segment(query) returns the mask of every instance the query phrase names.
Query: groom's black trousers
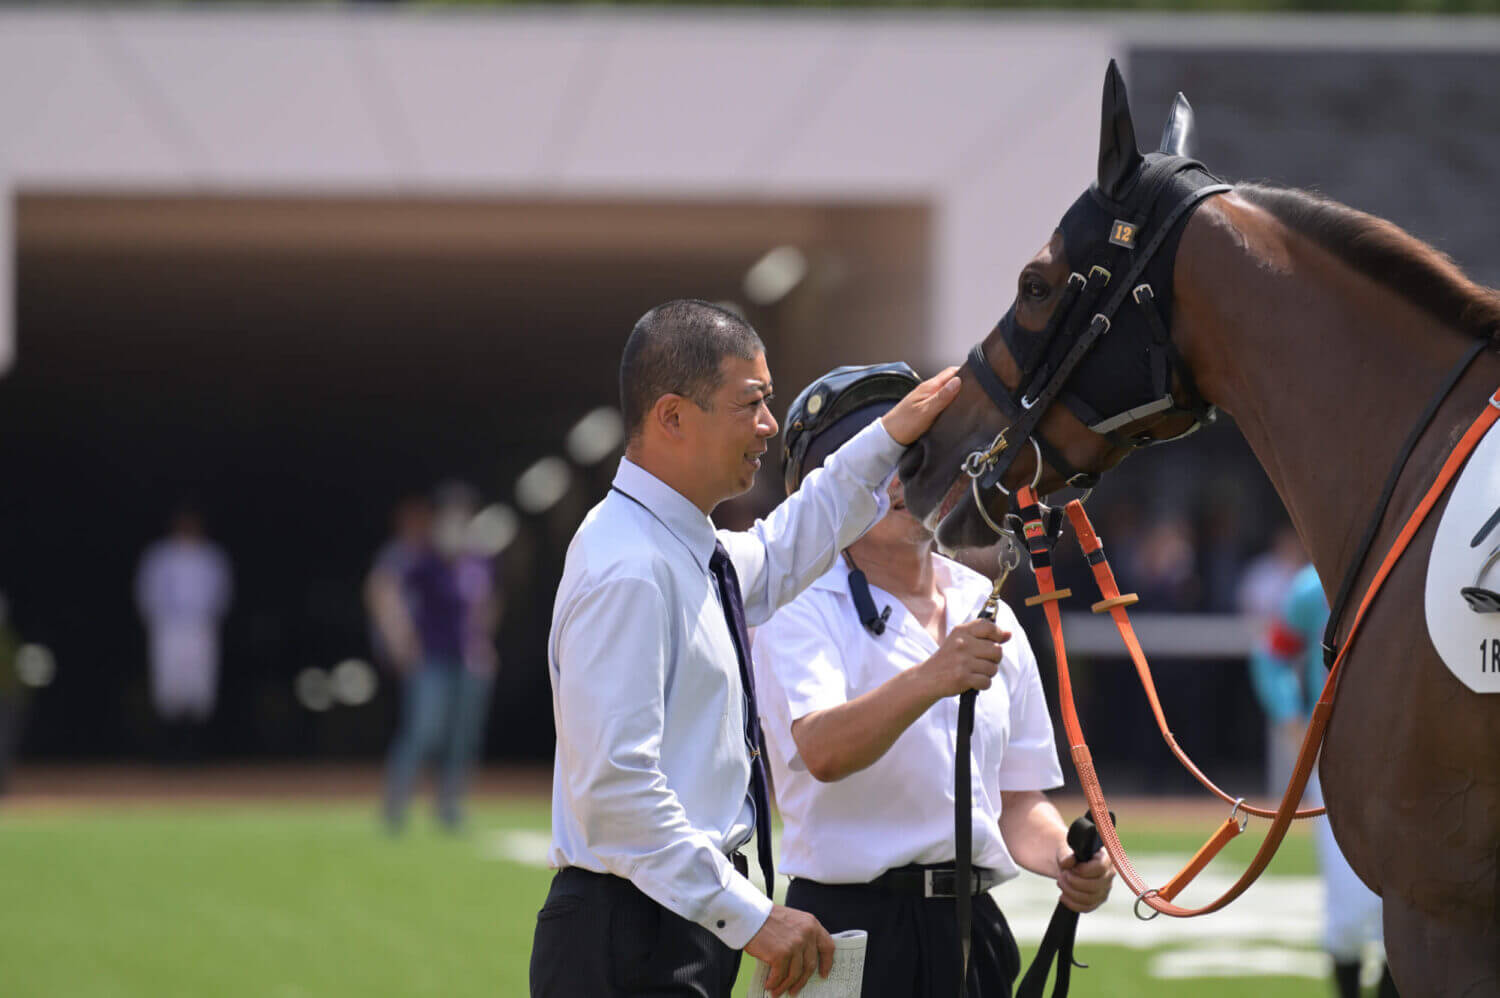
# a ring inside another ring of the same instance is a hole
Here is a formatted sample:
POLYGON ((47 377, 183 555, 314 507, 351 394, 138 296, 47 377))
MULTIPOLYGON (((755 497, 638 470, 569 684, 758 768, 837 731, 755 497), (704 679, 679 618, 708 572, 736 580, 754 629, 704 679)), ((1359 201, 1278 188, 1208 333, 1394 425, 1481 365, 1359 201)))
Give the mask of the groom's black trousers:
MULTIPOLYGON (((829 932, 863 928, 868 934, 862 998, 952 998, 957 994, 959 949, 954 898, 927 898, 867 884, 826 884, 794 877, 787 893, 786 906, 813 913, 829 932)), ((968 998, 1009 998, 1020 969, 1020 953, 1007 923, 991 895, 982 892, 973 897, 972 951, 969 959, 968 998)))

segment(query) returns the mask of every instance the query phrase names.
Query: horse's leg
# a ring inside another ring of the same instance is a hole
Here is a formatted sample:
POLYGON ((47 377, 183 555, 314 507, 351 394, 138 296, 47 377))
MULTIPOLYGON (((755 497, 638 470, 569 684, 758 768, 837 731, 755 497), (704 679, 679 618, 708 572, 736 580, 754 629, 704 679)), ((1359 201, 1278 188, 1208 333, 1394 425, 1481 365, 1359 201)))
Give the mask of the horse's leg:
POLYGON ((1500 995, 1500 756, 1493 741, 1500 728, 1500 696, 1472 694, 1447 670, 1432 649, 1422 617, 1422 589, 1434 517, 1391 576, 1373 608, 1346 665, 1325 744, 1320 776, 1334 834, 1355 872, 1384 898, 1387 952, 1402 995, 1500 995))

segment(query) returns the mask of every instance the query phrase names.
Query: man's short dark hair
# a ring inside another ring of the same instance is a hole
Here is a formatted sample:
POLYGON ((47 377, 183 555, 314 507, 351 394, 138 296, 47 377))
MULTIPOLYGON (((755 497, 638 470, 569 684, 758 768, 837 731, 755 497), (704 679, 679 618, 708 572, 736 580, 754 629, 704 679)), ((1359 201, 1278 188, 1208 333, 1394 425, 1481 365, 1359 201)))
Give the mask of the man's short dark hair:
POLYGON ((713 394, 721 385, 723 359, 728 356, 749 360, 764 352, 764 345, 749 323, 734 313, 705 301, 686 299, 667 302, 648 311, 636 323, 623 349, 620 371, 620 390, 623 418, 628 434, 634 439, 659 397, 669 393, 685 396, 704 409, 710 408, 713 394))

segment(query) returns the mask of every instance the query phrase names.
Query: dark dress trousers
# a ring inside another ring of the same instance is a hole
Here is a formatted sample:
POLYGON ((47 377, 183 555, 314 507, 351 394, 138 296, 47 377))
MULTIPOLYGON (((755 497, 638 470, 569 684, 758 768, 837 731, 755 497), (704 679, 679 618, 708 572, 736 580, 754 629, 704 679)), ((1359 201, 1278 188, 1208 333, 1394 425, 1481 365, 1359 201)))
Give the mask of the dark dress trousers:
MULTIPOLYGON (((787 906, 811 913, 831 932, 860 928, 868 933, 862 998, 951 998, 958 993, 956 916, 954 898, 926 898, 863 884, 831 885, 794 877, 787 892, 787 906)), ((973 942, 968 975, 968 998, 1009 998, 1021 967, 1019 950, 1010 929, 992 896, 982 892, 973 898, 973 942)))
POLYGON ((729 948, 709 931, 663 908, 627 880, 574 867, 559 871, 539 915, 530 962, 530 985, 532 998, 724 998, 732 992, 742 954, 729 948))

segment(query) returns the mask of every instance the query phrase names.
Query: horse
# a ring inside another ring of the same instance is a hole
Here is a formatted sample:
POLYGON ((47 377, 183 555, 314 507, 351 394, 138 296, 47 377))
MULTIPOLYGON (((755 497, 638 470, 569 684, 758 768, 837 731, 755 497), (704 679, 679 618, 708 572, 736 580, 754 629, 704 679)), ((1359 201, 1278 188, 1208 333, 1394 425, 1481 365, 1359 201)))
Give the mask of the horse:
MULTIPOLYGON (((1387 551, 1462 433, 1500 384, 1500 294, 1471 282, 1449 258, 1387 221, 1304 191, 1260 185, 1230 187, 1189 156, 1194 116, 1179 93, 1157 152, 1139 153, 1122 77, 1111 61, 1105 80, 1097 180, 1070 207, 1044 247, 1021 269, 1012 307, 968 357, 959 394, 899 465, 907 504, 947 549, 991 544, 1006 515, 1009 491, 1032 484, 1039 495, 1093 484, 1134 449, 1184 436, 1222 410, 1230 414, 1273 483, 1327 590, 1348 576, 1358 594, 1376 573, 1374 553, 1387 551)), ((1442 663, 1421 620, 1426 567, 1438 517, 1425 520, 1377 595, 1342 668, 1319 764, 1326 809, 1336 838, 1359 877, 1383 898, 1388 963, 1403 995, 1500 996, 1500 696, 1471 693, 1442 663)), ((1338 599, 1333 628, 1342 642, 1352 622, 1338 599)))

